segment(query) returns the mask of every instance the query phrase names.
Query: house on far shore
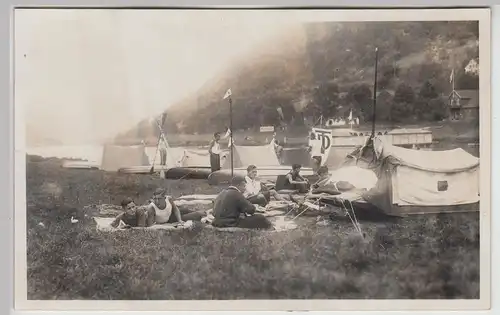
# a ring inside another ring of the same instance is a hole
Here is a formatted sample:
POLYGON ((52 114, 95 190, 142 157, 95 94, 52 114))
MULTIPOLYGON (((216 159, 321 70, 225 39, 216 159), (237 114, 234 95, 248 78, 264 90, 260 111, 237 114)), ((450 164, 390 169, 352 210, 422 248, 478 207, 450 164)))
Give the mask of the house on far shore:
POLYGON ((479 90, 453 90, 450 94, 448 98, 448 103, 450 116, 449 116, 451 120, 470 120, 479 118, 479 90))

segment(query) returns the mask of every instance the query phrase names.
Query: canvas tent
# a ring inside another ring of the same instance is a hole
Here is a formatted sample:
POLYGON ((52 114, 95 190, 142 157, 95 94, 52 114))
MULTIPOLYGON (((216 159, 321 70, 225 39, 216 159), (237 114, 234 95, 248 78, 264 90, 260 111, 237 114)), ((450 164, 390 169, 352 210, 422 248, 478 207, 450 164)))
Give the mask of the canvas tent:
MULTIPOLYGON (((210 167, 210 155, 207 149, 195 149, 197 150, 189 149, 184 149, 181 157, 179 163, 181 167, 210 167)), ((221 164, 225 163, 226 157, 228 156, 228 152, 225 151, 221 153, 221 164)))
MULTIPOLYGON (((270 142, 272 143, 262 146, 234 146, 233 151, 234 157, 233 164, 234 168, 245 168, 249 165, 264 166, 280 166, 280 163, 274 147, 274 142, 270 142)), ((221 161, 221 169, 231 169, 231 156, 230 151, 224 161, 221 161)))
POLYGON ((442 151, 433 151, 413 150, 390 145, 380 138, 376 138, 369 142, 350 159, 351 163, 373 170, 378 178, 376 186, 362 194, 363 199, 387 214, 402 216, 412 214, 475 211, 479 211, 479 159, 461 149, 442 151))
POLYGON ((101 163, 101 170, 115 172, 122 168, 137 166, 146 166, 151 165, 145 151, 144 145, 133 146, 105 145, 103 151, 101 163))

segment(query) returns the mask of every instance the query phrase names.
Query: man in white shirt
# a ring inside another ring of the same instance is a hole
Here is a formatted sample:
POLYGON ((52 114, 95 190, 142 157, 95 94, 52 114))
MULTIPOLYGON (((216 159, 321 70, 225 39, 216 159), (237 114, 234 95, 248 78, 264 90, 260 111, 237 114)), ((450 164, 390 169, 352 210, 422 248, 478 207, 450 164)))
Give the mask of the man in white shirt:
POLYGON ((273 189, 269 189, 256 178, 258 173, 256 165, 251 165, 247 167, 247 176, 245 176, 245 180, 246 184, 245 186, 245 190, 243 194, 245 198, 253 204, 256 204, 265 207, 269 202, 272 196, 279 201, 284 201, 285 199, 281 196, 273 189))
POLYGON ((214 137, 210 143, 209 147, 210 159, 211 171, 213 172, 217 171, 221 169, 220 162, 220 157, 221 151, 219 142, 221 137, 219 132, 214 133, 214 137))

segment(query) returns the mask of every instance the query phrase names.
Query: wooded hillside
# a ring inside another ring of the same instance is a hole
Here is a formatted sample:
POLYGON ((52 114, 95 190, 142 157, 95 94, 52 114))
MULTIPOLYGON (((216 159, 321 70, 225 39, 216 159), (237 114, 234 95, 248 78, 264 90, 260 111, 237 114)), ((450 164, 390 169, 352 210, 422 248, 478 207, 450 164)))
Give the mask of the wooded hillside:
MULTIPOLYGON (((233 89, 233 116, 235 129, 257 128, 262 125, 302 125, 308 121, 312 121, 322 114, 327 117, 346 117, 351 109, 365 121, 370 120, 373 97, 375 47, 379 48, 378 75, 377 120, 398 123, 410 123, 441 120, 447 116, 445 100, 451 91, 450 74, 454 68, 455 88, 460 89, 479 89, 478 72, 464 70, 471 61, 479 63, 478 22, 426 22, 312 23, 293 30, 282 39, 260 48, 249 57, 201 88, 197 94, 168 108, 164 129, 174 133, 203 133, 223 130, 229 123, 227 101, 221 99, 228 88, 233 89), (278 107, 282 107, 283 119, 279 115, 278 107)), ((157 129, 147 120, 116 139, 149 137, 157 134, 157 129)))

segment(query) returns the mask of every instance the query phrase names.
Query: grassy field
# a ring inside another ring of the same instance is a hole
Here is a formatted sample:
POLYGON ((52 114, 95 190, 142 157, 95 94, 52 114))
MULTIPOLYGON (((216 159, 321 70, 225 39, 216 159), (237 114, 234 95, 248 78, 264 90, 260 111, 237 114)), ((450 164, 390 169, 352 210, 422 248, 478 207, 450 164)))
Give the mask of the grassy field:
POLYGON ((145 175, 125 175, 109 174, 99 171, 61 169, 59 161, 30 158, 27 163, 27 227, 28 299, 285 299, 422 298, 459 298, 470 299, 479 297, 479 213, 420 216, 411 218, 360 222, 367 238, 361 239, 349 221, 335 221, 326 226, 317 225, 314 217, 302 219, 298 229, 279 233, 250 232, 230 233, 211 230, 198 226, 192 230, 174 231, 132 231, 116 233, 97 232, 90 214, 82 210, 85 205, 107 203, 119 204, 122 197, 131 196, 141 203, 146 201, 157 186, 166 187, 173 196, 191 193, 216 193, 222 187, 210 187, 203 181, 167 181, 145 175), (80 221, 75 224, 69 222, 72 215, 80 221))

